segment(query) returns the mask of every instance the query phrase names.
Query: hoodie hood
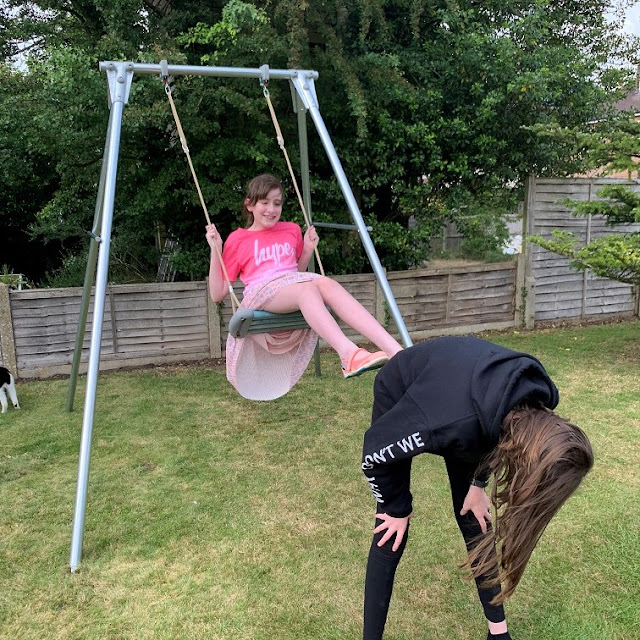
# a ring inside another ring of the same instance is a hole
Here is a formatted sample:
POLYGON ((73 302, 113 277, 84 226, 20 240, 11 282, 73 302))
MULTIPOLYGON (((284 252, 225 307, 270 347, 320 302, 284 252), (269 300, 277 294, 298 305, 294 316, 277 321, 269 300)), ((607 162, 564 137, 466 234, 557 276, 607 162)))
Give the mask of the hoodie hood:
POLYGON ((525 400, 530 401, 537 401, 549 409, 554 409, 559 401, 558 390, 539 361, 531 355, 511 351, 504 349, 488 358, 478 360, 472 374, 471 389, 472 401, 482 429, 486 437, 495 442, 499 439, 502 420, 513 408, 525 400), (499 386, 495 385, 496 380, 502 381, 499 386))

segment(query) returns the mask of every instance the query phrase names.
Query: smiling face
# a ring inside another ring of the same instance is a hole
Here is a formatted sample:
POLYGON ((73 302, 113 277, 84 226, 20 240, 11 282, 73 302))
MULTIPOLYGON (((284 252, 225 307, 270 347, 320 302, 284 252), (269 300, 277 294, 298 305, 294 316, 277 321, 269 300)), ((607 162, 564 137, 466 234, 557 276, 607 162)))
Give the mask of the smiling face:
POLYGON ((283 196, 281 189, 275 188, 269 191, 267 195, 253 203, 247 198, 245 201, 245 207, 253 216, 253 222, 249 229, 258 231, 272 228, 279 220, 281 216, 283 196))

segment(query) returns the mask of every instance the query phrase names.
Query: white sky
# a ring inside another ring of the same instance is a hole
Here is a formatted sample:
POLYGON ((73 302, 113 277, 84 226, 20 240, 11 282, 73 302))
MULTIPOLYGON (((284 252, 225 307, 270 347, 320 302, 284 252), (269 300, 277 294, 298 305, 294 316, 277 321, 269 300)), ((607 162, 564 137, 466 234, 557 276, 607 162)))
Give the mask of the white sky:
POLYGON ((640 36, 640 3, 636 3, 629 9, 626 16, 625 25, 625 30, 640 36))
POLYGON ((640 36, 640 2, 634 2, 625 12, 625 18, 623 27, 623 31, 635 35, 640 36))
POLYGON ((637 35, 640 35, 640 3, 636 3, 627 10, 626 14, 624 27, 624 31, 637 35))

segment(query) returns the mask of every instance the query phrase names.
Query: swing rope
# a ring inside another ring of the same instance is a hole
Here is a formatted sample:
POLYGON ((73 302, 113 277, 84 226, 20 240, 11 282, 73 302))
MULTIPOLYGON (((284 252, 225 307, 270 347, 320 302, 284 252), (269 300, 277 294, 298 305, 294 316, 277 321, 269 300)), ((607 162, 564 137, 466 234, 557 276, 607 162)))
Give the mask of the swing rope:
MULTIPOLYGON (((197 191, 199 198, 207 222, 210 226, 211 222, 207 208, 192 161, 186 139, 176 107, 172 96, 172 92, 167 77, 163 77, 163 81, 174 119, 183 150, 186 156, 197 191)), ((240 307, 240 303, 235 293, 219 248, 215 241, 214 246, 226 280, 232 303, 232 309, 234 313, 240 307)))
MULTIPOLYGON (((262 79, 261 84, 263 88, 263 93, 265 97, 276 133, 277 141, 279 146, 282 151, 286 161, 304 219, 307 230, 311 225, 298 185, 284 142, 284 138, 281 131, 277 117, 270 98, 270 94, 267 86, 268 82, 262 79)), ((317 246, 315 246, 314 252, 320 273, 323 277, 325 274, 317 246)))

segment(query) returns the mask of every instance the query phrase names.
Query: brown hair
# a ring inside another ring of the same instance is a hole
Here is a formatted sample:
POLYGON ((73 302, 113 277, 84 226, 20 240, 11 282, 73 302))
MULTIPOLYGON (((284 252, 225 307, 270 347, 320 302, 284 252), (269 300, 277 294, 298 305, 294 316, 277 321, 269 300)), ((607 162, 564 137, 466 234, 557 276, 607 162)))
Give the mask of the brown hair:
POLYGON ((514 408, 504 419, 498 446, 485 464, 485 468, 496 477, 490 496, 495 510, 493 531, 478 537, 463 566, 470 568, 474 577, 484 577, 486 587, 502 585, 504 590, 493 599, 492 604, 500 604, 511 596, 520 581, 534 548, 551 519, 564 503, 574 492, 593 465, 594 460, 591 445, 585 433, 578 427, 542 407, 525 405, 514 408), (499 569, 496 573, 496 550, 499 569))
POLYGON ((261 174, 252 179, 247 186, 245 197, 243 201, 243 209, 242 216, 247 220, 246 228, 250 227, 254 221, 253 214, 247 208, 247 204, 253 206, 260 200, 267 197, 270 192, 275 189, 279 189, 284 198, 284 189, 280 180, 271 174, 261 174))

